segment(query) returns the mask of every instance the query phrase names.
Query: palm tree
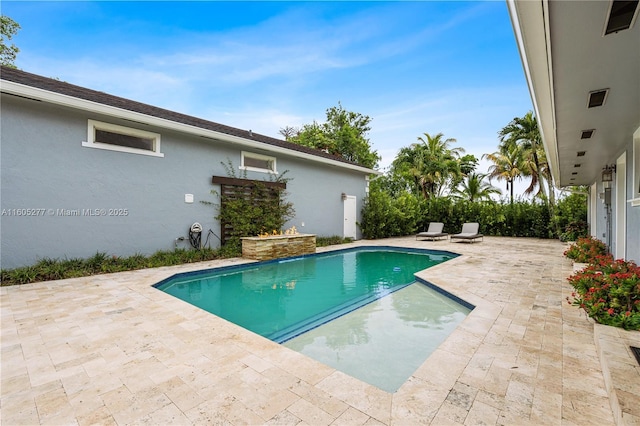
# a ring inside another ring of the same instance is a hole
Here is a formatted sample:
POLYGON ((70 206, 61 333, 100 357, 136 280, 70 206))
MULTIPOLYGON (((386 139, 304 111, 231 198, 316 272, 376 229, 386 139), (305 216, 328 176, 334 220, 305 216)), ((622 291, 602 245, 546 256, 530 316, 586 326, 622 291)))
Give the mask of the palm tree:
POLYGON ((402 186, 416 194, 420 194, 424 198, 438 197, 455 188, 466 174, 473 172, 478 161, 474 155, 461 155, 465 149, 458 147, 453 148, 449 146, 457 141, 451 138, 445 139, 441 132, 433 136, 425 132, 422 136, 417 138, 418 142, 414 143, 407 147, 401 148, 390 169, 394 181, 403 182, 402 186))
POLYGON ((425 168, 424 161, 424 156, 420 145, 413 144, 408 147, 401 148, 393 162, 390 169, 391 174, 394 176, 393 180, 399 182, 406 182, 402 185, 411 192, 417 194, 422 194, 425 199, 427 197, 424 189, 422 177, 425 168))
POLYGON ((489 183, 484 182, 484 180, 487 176, 486 174, 478 173, 471 173, 459 184, 461 185, 452 192, 459 198, 465 199, 471 202, 486 200, 490 199, 492 194, 501 194, 501 191, 493 186, 489 183))
POLYGON ((443 134, 439 133, 434 136, 424 132, 424 137, 418 137, 418 141, 422 142, 428 162, 429 167, 423 177, 428 194, 435 196, 442 196, 447 189, 455 188, 462 177, 460 157, 466 151, 461 147, 450 148, 450 145, 457 142, 456 139, 451 138, 445 139, 443 134))
MULTIPOLYGON (((524 163, 524 174, 531 177, 531 184, 524 193, 530 194, 538 187, 537 195, 545 200, 551 218, 555 217, 555 192, 550 168, 546 158, 541 135, 537 120, 532 111, 530 111, 523 117, 516 117, 498 133, 501 141, 501 146, 516 145, 520 147, 523 153, 524 163), (543 182, 546 182, 546 195, 543 182)), ((556 229, 559 235, 561 229, 556 229)))
POLYGON ((516 145, 504 146, 500 151, 483 155, 483 158, 486 158, 495 163, 489 167, 489 172, 488 176, 490 180, 494 178, 501 180, 505 180, 507 184, 506 188, 510 193, 510 202, 513 203, 514 193, 514 189, 513 184, 516 179, 521 179, 523 175, 523 161, 522 150, 516 145))
POLYGON ((531 194, 537 189, 536 196, 545 195, 549 201, 550 207, 555 206, 555 194, 552 179, 547 161, 537 120, 532 111, 528 111, 524 117, 516 117, 498 133, 501 141, 500 149, 503 153, 509 146, 516 145, 520 147, 522 151, 523 161, 523 174, 532 178, 529 187, 525 190, 525 194, 531 194), (546 182, 547 188, 546 193, 542 182, 546 182))
POLYGON ((428 198, 441 195, 452 183, 456 183, 462 176, 460 165, 460 154, 464 152, 464 149, 459 147, 453 148, 449 146, 457 141, 452 138, 444 139, 444 135, 441 132, 433 136, 425 132, 423 136, 417 138, 418 142, 411 145, 407 151, 412 153, 411 158, 411 165, 409 169, 416 182, 419 187, 424 198, 428 198))

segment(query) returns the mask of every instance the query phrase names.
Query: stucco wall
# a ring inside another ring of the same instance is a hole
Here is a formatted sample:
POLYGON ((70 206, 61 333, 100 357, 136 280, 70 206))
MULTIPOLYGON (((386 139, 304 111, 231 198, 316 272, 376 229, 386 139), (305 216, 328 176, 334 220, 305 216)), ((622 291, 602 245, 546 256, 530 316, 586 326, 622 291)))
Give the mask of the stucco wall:
MULTIPOLYGON (((633 186, 635 186, 633 172, 633 160, 634 156, 633 149, 633 142, 631 139, 624 150, 616 154, 615 159, 625 154, 626 163, 624 201, 625 217, 625 221, 624 225, 618 225, 618 219, 616 201, 617 190, 617 173, 612 184, 612 203, 611 234, 610 251, 616 257, 622 257, 617 255, 619 242, 616 234, 618 226, 624 226, 626 237, 624 243, 625 259, 632 260, 636 262, 640 262, 640 207, 631 205, 630 201, 633 197, 633 186)), ((620 173, 619 167, 615 172, 620 173)), ((606 221, 605 216, 602 221, 606 221)))
MULTIPOLYGON (((590 197, 595 196, 597 200, 596 203, 596 209, 597 219, 596 224, 597 228, 595 237, 603 241, 609 245, 611 253, 616 255, 618 243, 616 233, 617 226, 618 226, 616 214, 616 178, 611 185, 612 198, 611 196, 610 222, 611 220, 610 229, 607 221, 607 210, 605 205, 600 197, 600 193, 604 193, 604 185, 599 177, 597 184, 598 189, 596 194, 590 194, 590 197)), ((625 202, 625 227, 626 231, 625 248, 625 259, 634 261, 640 264, 640 206, 632 206, 630 202, 625 202)), ((619 157, 622 152, 626 152, 626 201, 633 199, 633 187, 635 183, 634 177, 633 154, 633 142, 631 141, 628 145, 625 150, 617 154, 615 158, 619 157)))
MULTIPOLYGON (((55 258, 89 257, 98 251, 121 256, 173 249, 176 237, 185 237, 192 222, 201 222, 206 233, 211 228, 218 236, 220 229, 212 206, 204 205, 200 201, 220 202, 210 191, 219 187, 211 184, 212 175, 228 176, 223 164, 230 158, 239 175, 241 147, 130 122, 82 112, 2 94, 1 151, 1 266, 7 268, 30 264, 44 257, 55 258), (87 118, 160 133, 164 158, 82 147, 81 143, 87 139, 87 118), (45 209, 36 216, 16 216, 23 209, 45 209), (107 216, 88 216, 84 211, 106 209, 107 216), (185 203, 184 194, 194 194, 194 204, 185 203), (64 216, 63 210, 75 213, 79 210, 80 216, 64 216), (116 213, 125 215, 109 216, 110 208, 116 213)), ((343 217, 342 192, 357 196, 359 217, 365 190, 365 179, 363 174, 334 167, 324 167, 305 160, 277 155, 278 171, 289 170, 288 199, 294 203, 296 216, 287 226, 295 225, 303 232, 315 233, 321 236, 342 235, 343 217)), ((249 173, 246 177, 268 180, 267 174, 249 173)), ((219 240, 212 235, 210 241, 213 247, 219 246, 219 240)))

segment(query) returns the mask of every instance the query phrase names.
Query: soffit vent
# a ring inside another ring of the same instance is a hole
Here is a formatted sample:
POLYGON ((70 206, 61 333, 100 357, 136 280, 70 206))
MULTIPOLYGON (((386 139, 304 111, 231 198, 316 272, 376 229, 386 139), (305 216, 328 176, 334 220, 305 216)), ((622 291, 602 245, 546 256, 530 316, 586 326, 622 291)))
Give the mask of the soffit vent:
POLYGON ((581 131, 581 139, 590 139, 593 135, 595 131, 595 129, 588 129, 590 130, 585 130, 581 131))
POLYGON ((575 175, 579 174, 577 173, 579 172, 573 172, 570 174, 575 175))
POLYGON ((574 168, 578 168, 582 166, 581 165, 580 163, 576 163, 575 165, 574 163, 574 168))
POLYGON ((639 1, 637 0, 612 0, 605 30, 605 35, 616 33, 623 30, 629 29, 633 24, 637 16, 639 1))
POLYGON ((577 154, 578 157, 581 157, 585 155, 586 153, 586 151, 578 151, 577 154))
POLYGON ((595 91, 589 93, 588 104, 588 108, 598 107, 603 105, 605 103, 608 92, 609 89, 603 89, 595 91))

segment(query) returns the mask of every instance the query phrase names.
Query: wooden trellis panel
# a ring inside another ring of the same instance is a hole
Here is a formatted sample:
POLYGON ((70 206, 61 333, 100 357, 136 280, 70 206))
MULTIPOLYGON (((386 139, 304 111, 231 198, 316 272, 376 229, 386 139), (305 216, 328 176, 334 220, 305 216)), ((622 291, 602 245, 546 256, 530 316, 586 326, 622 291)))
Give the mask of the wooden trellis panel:
MULTIPOLYGON (((244 179, 214 176, 212 178, 212 184, 219 184, 221 187, 221 207, 223 210, 226 200, 250 199, 253 191, 258 184, 269 190, 265 192, 267 198, 259 199, 254 200, 257 203, 270 202, 280 202, 280 192, 286 188, 286 183, 280 182, 274 182, 244 179)), ((220 237, 223 245, 233 233, 233 229, 232 224, 221 222, 221 230, 220 237)))

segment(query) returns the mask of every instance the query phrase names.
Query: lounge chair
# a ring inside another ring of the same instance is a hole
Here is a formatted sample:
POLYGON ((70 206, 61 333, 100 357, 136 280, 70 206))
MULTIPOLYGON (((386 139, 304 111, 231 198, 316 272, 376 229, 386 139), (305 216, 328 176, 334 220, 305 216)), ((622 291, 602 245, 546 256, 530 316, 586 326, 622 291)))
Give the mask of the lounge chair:
POLYGON ((478 238, 483 239, 483 235, 479 233, 479 223, 463 223, 462 231, 458 234, 454 234, 450 236, 452 242, 455 239, 465 240, 471 242, 471 243, 478 238))
POLYGON ((444 223, 435 222, 431 222, 428 227, 427 231, 421 232, 416 235, 416 240, 419 238, 428 239, 432 241, 441 238, 447 238, 449 234, 443 232, 444 223))

